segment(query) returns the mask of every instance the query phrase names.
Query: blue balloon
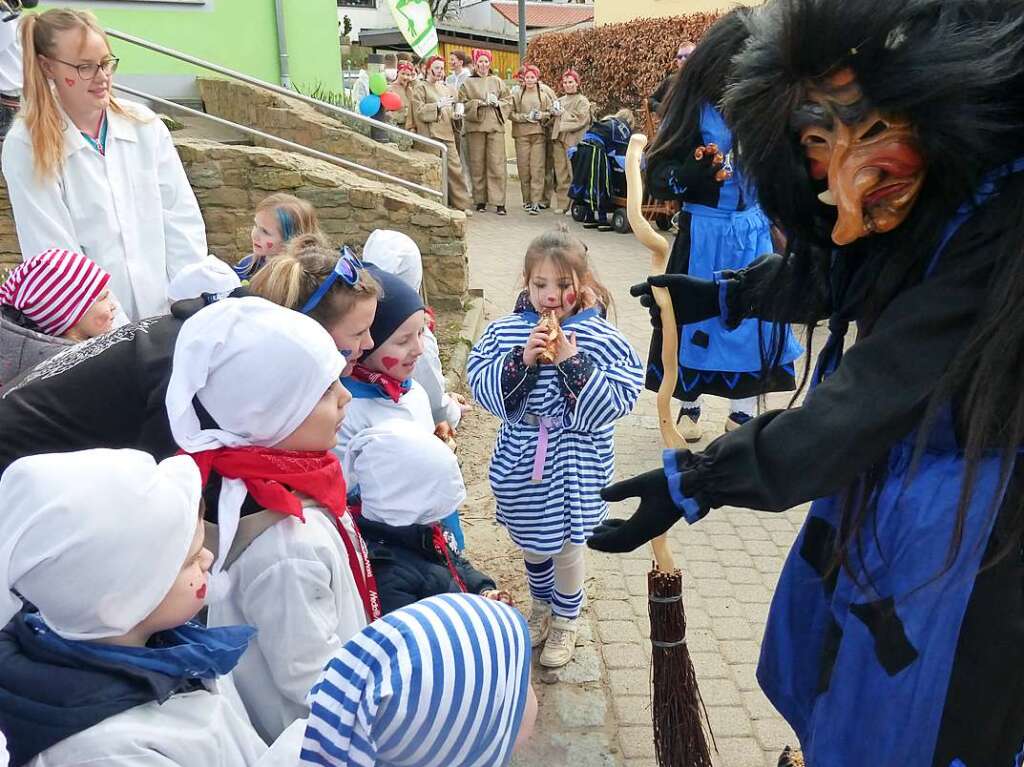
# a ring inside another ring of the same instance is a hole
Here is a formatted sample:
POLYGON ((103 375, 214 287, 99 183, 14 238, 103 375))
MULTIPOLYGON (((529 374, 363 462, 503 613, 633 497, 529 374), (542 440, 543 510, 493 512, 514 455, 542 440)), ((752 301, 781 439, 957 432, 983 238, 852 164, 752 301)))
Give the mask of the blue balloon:
POLYGON ((361 99, 359 106, 360 113, 368 117, 372 117, 380 111, 381 105, 381 100, 379 96, 373 94, 369 94, 361 99))

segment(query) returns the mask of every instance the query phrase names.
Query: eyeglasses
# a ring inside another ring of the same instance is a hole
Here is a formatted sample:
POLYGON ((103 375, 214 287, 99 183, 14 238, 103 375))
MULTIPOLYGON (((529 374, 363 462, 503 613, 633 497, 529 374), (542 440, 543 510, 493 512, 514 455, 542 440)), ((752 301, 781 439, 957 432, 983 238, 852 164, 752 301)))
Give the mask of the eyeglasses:
POLYGON ((337 280, 341 279, 348 287, 355 287, 359 281, 359 273, 363 268, 363 264, 348 246, 342 246, 340 257, 333 271, 325 278, 300 311, 304 314, 308 314, 313 311, 337 280))
POLYGON ((71 67, 77 71, 81 79, 86 80, 93 80, 101 69, 105 74, 110 75, 117 71, 120 58, 112 57, 102 61, 98 64, 75 64, 58 59, 53 60, 71 67))

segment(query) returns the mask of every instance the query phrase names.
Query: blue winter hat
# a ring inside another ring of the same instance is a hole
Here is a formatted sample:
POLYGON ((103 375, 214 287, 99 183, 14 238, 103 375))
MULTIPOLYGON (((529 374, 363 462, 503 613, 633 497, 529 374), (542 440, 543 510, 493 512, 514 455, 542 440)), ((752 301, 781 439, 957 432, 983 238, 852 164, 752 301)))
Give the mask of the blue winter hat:
MULTIPOLYGON (((425 306, 419 294, 399 278, 382 270, 371 264, 366 264, 367 269, 381 286, 376 313, 370 331, 375 347, 379 347, 390 338, 403 323, 416 312, 424 310, 425 306)), ((374 350, 370 349, 359 358, 363 362, 374 350)))

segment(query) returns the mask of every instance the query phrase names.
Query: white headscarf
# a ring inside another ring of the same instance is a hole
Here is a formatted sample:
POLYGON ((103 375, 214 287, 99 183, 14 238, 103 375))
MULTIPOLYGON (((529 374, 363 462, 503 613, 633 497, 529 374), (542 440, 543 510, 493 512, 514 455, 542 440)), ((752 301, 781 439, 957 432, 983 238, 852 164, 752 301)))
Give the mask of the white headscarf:
MULTIPOLYGON (((314 319, 253 296, 222 301, 205 308, 184 322, 176 341, 166 403, 171 430, 177 445, 190 454, 225 447, 257 446, 273 447, 297 429, 333 382, 338 380, 345 363, 330 335, 314 319), (192 402, 195 397, 220 428, 203 429, 192 402)), ((209 601, 216 601, 227 595, 229 583, 222 566, 235 535, 246 490, 242 480, 224 478, 218 504, 218 558, 209 582, 209 601)))
POLYGON ((378 229, 370 234, 363 248, 363 261, 374 264, 382 270, 398 277, 415 291, 420 292, 423 274, 421 251, 411 237, 399 231, 378 229))
POLYGON ((148 454, 134 450, 95 449, 77 452, 31 456, 15 461, 0 478, 0 568, 4 585, 0 600, 0 625, 5 625, 21 609, 21 601, 11 590, 15 590, 38 608, 42 618, 54 632, 68 640, 92 640, 120 636, 134 628, 153 612, 172 587, 184 563, 196 531, 201 493, 200 473, 194 461, 188 456, 175 456, 158 463, 148 454))
POLYGON ((171 280, 168 287, 168 302, 197 298, 205 294, 211 294, 219 300, 241 286, 241 281, 233 269, 227 263, 211 254, 198 262, 189 264, 180 270, 171 280))
POLYGON ((368 520, 394 526, 435 523, 447 517, 466 499, 466 491, 458 462, 453 452, 438 438, 410 421, 392 419, 362 431, 348 443, 343 462, 343 473, 358 483, 362 505, 362 515, 368 520))

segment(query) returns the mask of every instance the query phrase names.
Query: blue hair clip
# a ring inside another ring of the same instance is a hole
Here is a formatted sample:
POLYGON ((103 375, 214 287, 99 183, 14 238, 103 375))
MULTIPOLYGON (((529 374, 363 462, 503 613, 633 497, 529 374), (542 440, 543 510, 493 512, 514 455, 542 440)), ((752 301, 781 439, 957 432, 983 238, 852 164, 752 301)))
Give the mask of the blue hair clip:
POLYGON ((359 281, 359 271, 363 269, 363 265, 359 258, 354 254, 348 246, 342 246, 339 260, 334 269, 324 280, 302 308, 300 313, 307 314, 314 310, 336 281, 340 279, 350 287, 355 287, 359 281))

